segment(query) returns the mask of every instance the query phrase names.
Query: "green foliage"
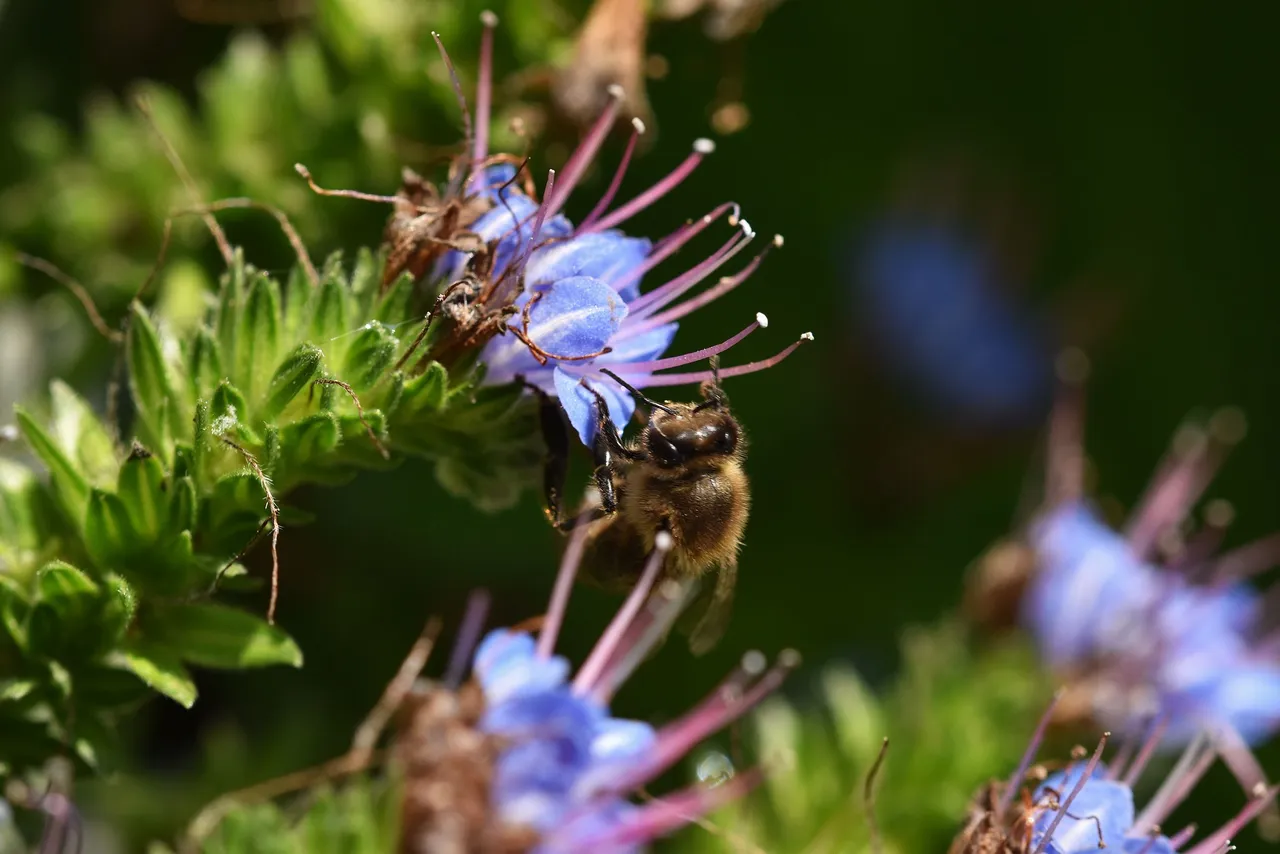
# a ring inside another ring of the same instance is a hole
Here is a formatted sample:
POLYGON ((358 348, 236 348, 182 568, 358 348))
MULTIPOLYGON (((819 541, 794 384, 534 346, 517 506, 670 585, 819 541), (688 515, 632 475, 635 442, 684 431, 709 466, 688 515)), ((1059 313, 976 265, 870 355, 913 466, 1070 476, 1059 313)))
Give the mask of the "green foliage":
MULTIPOLYGON (((390 193, 398 183, 402 163, 427 164, 456 139, 460 125, 454 93, 430 32, 440 32, 463 79, 472 80, 485 0, 408 2, 401 0, 320 0, 313 17, 276 47, 252 29, 235 34, 220 60, 199 77, 195 105, 167 86, 147 82, 132 93, 145 99, 157 125, 193 174, 203 199, 192 198, 165 157, 165 149, 138 110, 105 94, 88 103, 81 137, 45 114, 17 117, 12 134, 19 158, 5 167, 17 184, 0 195, 0 282, 6 277, 11 248, 51 256, 88 284, 105 317, 117 317, 155 261, 165 220, 171 212, 213 199, 240 196, 271 203, 289 216, 308 245, 328 248, 348 243, 353 226, 368 228, 386 213, 375 205, 336 201, 320 204, 292 169, 302 161, 327 185, 390 193)), ((514 0, 496 5, 504 19, 501 45, 523 64, 541 66, 567 51, 578 17, 553 0, 514 0)), ((186 253, 208 247, 208 235, 193 218, 179 220, 163 285, 184 277, 210 285, 202 269, 185 261, 186 253)), ((499 116, 497 143, 512 142, 499 116)), ((587 8, 584 2, 569 4, 574 13, 587 8)))
MULTIPOLYGON (((395 786, 384 780, 373 780, 361 777, 340 786, 325 784, 307 791, 300 802, 283 807, 270 803, 247 805, 232 811, 199 849, 206 854, 382 854, 395 850, 399 804, 395 786)), ((151 854, 157 854, 165 849, 153 848, 151 854)))
POLYGON ((681 838, 680 850, 731 852, 760 849, 775 854, 872 851, 863 797, 864 782, 887 736, 890 744, 876 780, 875 810, 885 853, 946 850, 980 784, 1009 774, 1024 750, 1037 718, 1051 697, 1051 689, 1039 680, 1033 654, 1018 642, 974 653, 959 625, 945 623, 937 628, 910 630, 904 638, 902 668, 896 681, 879 697, 848 666, 830 665, 820 676, 820 702, 806 709, 777 697, 766 702, 752 720, 756 751, 768 774, 760 790, 712 817, 723 833, 691 831, 681 838))
POLYGON ((405 345, 392 329, 404 324, 410 283, 402 279, 384 292, 377 286, 380 259, 363 250, 348 275, 336 254, 313 283, 301 267, 283 285, 235 256, 206 323, 183 341, 172 337, 162 320, 134 302, 123 342, 136 435, 127 452, 84 400, 63 383, 54 381, 46 418, 18 409, 17 424, 28 447, 51 473, 47 488, 22 466, 0 459, 0 612, 4 618, 0 660, 5 666, 0 701, 0 775, 42 760, 66 745, 90 765, 98 762, 112 718, 145 698, 144 685, 188 707, 198 694, 187 666, 232 669, 302 663, 301 651, 284 632, 255 615, 206 601, 221 584, 234 583, 245 571, 234 560, 256 534, 290 511, 279 502, 295 485, 345 482, 361 469, 392 467, 408 453, 435 460, 442 484, 485 508, 510 505, 540 466, 541 448, 532 406, 515 388, 479 388, 482 369, 470 369, 457 381, 435 362, 415 377, 394 369, 405 345))

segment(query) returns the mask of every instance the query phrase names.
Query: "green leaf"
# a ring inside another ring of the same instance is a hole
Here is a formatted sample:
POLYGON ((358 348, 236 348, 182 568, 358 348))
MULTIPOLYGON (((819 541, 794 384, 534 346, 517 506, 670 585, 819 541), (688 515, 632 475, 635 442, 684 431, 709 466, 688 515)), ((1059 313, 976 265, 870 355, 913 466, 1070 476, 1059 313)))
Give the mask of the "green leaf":
POLYGON ((437 362, 431 362, 423 373, 406 381, 400 405, 405 407, 411 412, 435 411, 442 408, 447 398, 448 374, 445 368, 437 362))
POLYGON ((186 708, 191 708, 197 698, 197 690, 193 679, 177 653, 154 643, 127 645, 113 652, 106 659, 107 663, 133 674, 150 687, 186 708))
POLYGON ((300 265, 295 265, 291 270, 285 283, 282 322, 282 334, 285 340, 296 340, 306 337, 304 326, 308 318, 308 311, 315 288, 311 283, 300 265))
POLYGON ((141 303, 136 301, 132 304, 126 349, 132 395, 140 417, 145 426, 149 444, 167 459, 172 454, 173 424, 178 415, 178 403, 170 370, 164 358, 160 340, 155 328, 141 303))
POLYGON ((245 262, 243 248, 235 247, 232 262, 220 281, 219 298, 214 327, 223 357, 229 357, 236 352, 239 313, 244 301, 247 277, 251 269, 245 262))
POLYGON ((40 480, 31 469, 7 458, 0 457, 0 574, 25 581, 41 561, 43 556, 57 547, 57 541, 52 534, 55 524, 56 509, 40 480))
POLYGON ((283 458, 289 461, 289 465, 305 468, 307 461, 313 460, 331 451, 338 446, 342 435, 337 416, 330 412, 321 412, 287 425, 282 429, 280 438, 283 458))
POLYGON ((262 409, 262 416, 265 421, 272 422, 282 413, 289 403, 315 379, 320 376, 324 354, 320 349, 304 342, 288 355, 277 370, 270 383, 262 409))
POLYGON ((225 669, 240 669, 282 664, 300 668, 303 656, 294 641, 282 630, 249 613, 217 604, 170 604, 157 607, 144 621, 144 632, 149 641, 175 653, 185 661, 207 667, 225 669))
POLYGON ((375 385, 393 363, 399 343, 398 338, 381 322, 371 321, 361 329, 349 346, 343 363, 342 376, 358 394, 375 385))
POLYGON ((261 439, 258 433, 245 421, 249 416, 248 406, 239 388, 224 380, 215 391, 210 406, 209 440, 215 447, 224 447, 223 438, 229 438, 241 445, 255 445, 260 443, 261 439))
POLYGON ((115 443, 107 429, 86 401, 60 380, 51 381, 51 407, 50 432, 61 447, 76 463, 90 484, 105 487, 114 483, 118 466, 115 443))
POLYGON ((208 328, 202 326, 197 332, 192 343, 190 358, 191 387, 195 398, 208 394, 224 377, 221 349, 219 343, 208 328))
POLYGON ((254 399, 266 388, 271 367, 277 362, 282 315, 279 286, 273 279, 265 274, 255 272, 250 279, 243 309, 237 327, 234 360, 234 378, 247 398, 254 399))
POLYGON ((194 480, 190 477, 180 477, 173 482, 171 500, 169 511, 169 534, 175 535, 185 531, 191 531, 195 529, 197 522, 198 497, 194 480))
POLYGON ((38 570, 34 604, 28 619, 29 645, 34 654, 51 658, 81 658, 98 646, 99 613, 101 604, 100 587, 81 571, 61 561, 54 561, 38 570))
POLYGON ((121 499, 114 494, 94 489, 90 497, 84 523, 84 535, 86 547, 91 557, 99 567, 122 569, 118 564, 130 554, 137 542, 128 511, 121 499))
POLYGON ((349 301, 350 294, 343 280, 339 256, 331 256, 326 263, 323 277, 313 300, 313 310, 310 325, 310 339, 338 346, 333 349, 341 349, 346 342, 340 337, 352 331, 349 301))
POLYGON ((138 447, 121 467, 116 492, 128 512, 134 531, 142 541, 154 541, 169 525, 169 499, 165 491, 165 471, 159 459, 138 447))
POLYGON ((82 523, 89 495, 89 485, 85 477, 79 469, 54 441, 22 407, 15 407, 15 416, 22 434, 28 445, 48 469, 59 500, 67 514, 78 524, 82 523))

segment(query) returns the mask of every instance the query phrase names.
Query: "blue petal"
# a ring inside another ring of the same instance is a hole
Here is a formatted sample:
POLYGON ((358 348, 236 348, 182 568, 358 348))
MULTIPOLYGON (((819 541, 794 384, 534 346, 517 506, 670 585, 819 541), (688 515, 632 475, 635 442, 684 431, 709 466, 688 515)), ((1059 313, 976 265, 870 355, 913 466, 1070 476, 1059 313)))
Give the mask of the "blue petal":
POLYGON ((1124 840, 1122 847, 1123 854, 1177 854, 1177 853, 1168 837, 1162 835, 1153 840, 1149 837, 1131 837, 1124 840))
MULTIPOLYGON (((562 279, 583 275, 593 277, 613 285, 629 272, 640 265, 648 255, 652 244, 648 239, 627 237, 621 231, 596 232, 575 236, 546 246, 536 251, 530 259, 526 271, 526 287, 530 289, 562 279)), ((638 295, 638 279, 619 291, 628 303, 638 295)))
POLYGON ((489 633, 478 647, 474 657, 473 670, 485 693, 487 705, 493 707, 521 695, 549 690, 563 685, 569 672, 569 663, 559 656, 541 658, 536 655, 534 640, 527 633, 512 633, 502 628, 489 633))
POLYGON ((1067 505, 1046 516, 1032 529, 1031 538, 1040 565, 1023 606, 1024 618, 1036 637, 1046 659, 1055 666, 1071 663, 1100 652, 1110 639, 1129 638, 1135 621, 1144 615, 1162 588, 1155 571, 1133 558, 1126 541, 1097 520, 1084 505, 1067 505))
MULTIPOLYGON (((1051 841, 1060 854, 1096 854, 1099 848, 1099 839, 1108 846, 1116 845, 1132 828, 1135 816, 1133 794, 1129 787, 1114 781, 1101 779, 1098 769, 1067 808, 1055 830, 1051 841)), ((1037 790, 1034 801, 1039 805, 1047 803, 1051 787, 1059 803, 1064 802, 1080 778, 1084 766, 1081 762, 1068 773, 1060 772, 1050 776, 1037 790)), ((1038 812, 1033 828, 1032 846, 1038 845, 1049 825, 1060 815, 1058 810, 1046 808, 1038 812)))
POLYGON ((643 850, 639 845, 627 844, 616 844, 602 845, 598 840, 633 816, 639 808, 621 798, 615 798, 594 806, 589 811, 578 814, 546 836, 530 854, 581 854, 588 851, 592 854, 638 854, 643 850))
MULTIPOLYGON (((632 334, 628 329, 628 324, 625 320, 618 334, 610 343, 613 348, 611 352, 595 360, 595 364, 618 364, 650 361, 659 357, 669 348, 679 324, 672 323, 653 328, 637 334, 632 334)), ((632 381, 632 385, 643 386, 643 381, 632 381)))
MULTIPOLYGON (((557 281, 543 291, 531 310, 527 337, 548 354, 574 359, 600 352, 615 334, 626 315, 626 304, 612 288, 598 279, 582 276, 557 281)), ((492 338, 482 353, 481 360, 487 367, 486 381, 495 384, 508 382, 517 374, 528 374, 542 367, 533 357, 525 343, 512 334, 492 338)), ((530 298, 526 292, 515 304, 522 308, 530 298)))
MULTIPOLYGON (((596 427, 597 404, 593 395, 581 385, 582 377, 557 367, 553 375, 556 393, 565 412, 584 445, 591 446, 596 427)), ((629 393, 614 383, 602 377, 591 377, 586 380, 605 399, 610 417, 620 432, 624 430, 634 412, 635 404, 629 393)))
POLYGON ((499 704, 492 704, 487 707, 480 722, 480 728, 485 731, 513 737, 571 737, 579 740, 584 756, 589 755, 590 738, 601 716, 597 709, 571 694, 568 690, 557 689, 521 694, 499 704))
POLYGON ((599 725, 591 743, 591 753, 593 761, 605 762, 631 758, 652 749, 656 741, 656 733, 650 725, 640 721, 610 718, 606 718, 599 725))
MULTIPOLYGON (((498 203, 474 222, 469 229, 490 244, 495 244, 492 277, 499 278, 514 259, 529 248, 538 203, 512 187, 503 193, 506 204, 498 203)), ((558 215, 545 221, 539 234, 539 241, 563 238, 572 233, 573 225, 564 217, 558 215)), ((451 251, 443 257, 440 270, 451 279, 458 279, 462 274, 470 254, 451 251)))

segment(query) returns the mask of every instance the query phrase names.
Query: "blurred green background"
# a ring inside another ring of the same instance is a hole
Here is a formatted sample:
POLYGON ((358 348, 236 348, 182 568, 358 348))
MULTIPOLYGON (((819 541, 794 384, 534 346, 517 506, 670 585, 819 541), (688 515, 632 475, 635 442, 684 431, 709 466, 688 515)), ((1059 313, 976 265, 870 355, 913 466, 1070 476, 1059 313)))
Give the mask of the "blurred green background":
MULTIPOLYGON (((1280 517, 1280 402, 1274 368, 1280 360, 1280 291, 1273 276, 1280 182, 1271 19, 1264 11, 1212 11, 1190 2, 1083 8, 1058 4, 901 2, 889 4, 790 0, 747 40, 710 50, 697 22, 656 23, 648 49, 668 59, 669 74, 648 84, 660 138, 632 169, 627 187, 643 188, 679 161, 692 138, 708 134, 720 77, 739 74, 752 120, 670 197, 635 220, 630 231, 657 236, 729 197, 739 202, 759 232, 783 232, 787 242, 745 286, 682 324, 676 348, 684 352, 727 337, 762 310, 771 326, 733 354, 732 363, 765 356, 807 328, 817 340, 778 369, 731 381, 728 391, 749 435, 754 502, 733 623, 722 645, 703 660, 673 642, 627 685, 616 711, 660 720, 690 706, 746 648, 798 648, 810 663, 844 657, 875 682, 892 673, 903 626, 933 620, 957 605, 967 564, 1015 522, 1023 493, 1036 474, 1039 429, 960 430, 913 403, 864 343, 849 254, 862 227, 882 216, 909 164, 933 158, 975 164, 977 208, 988 207, 984 187, 1014 188, 1017 221, 1037 224, 1019 248, 1025 298, 1093 356, 1088 441, 1101 493, 1132 503, 1180 420, 1197 407, 1239 404, 1249 416, 1250 434, 1210 490, 1237 507, 1231 544, 1271 531, 1280 517)), ((170 833, 174 816, 221 790, 339 753, 430 613, 446 616, 446 638, 470 589, 484 585, 495 594, 494 622, 514 622, 543 610, 560 549, 531 492, 512 510, 487 516, 444 494, 427 466, 412 461, 396 471, 294 496, 320 522, 283 532, 281 620, 308 658, 303 670, 200 676, 201 701, 191 713, 159 699, 128 725, 139 774, 169 782, 164 800, 126 783, 113 796, 144 832, 170 833)), ((34 110, 78 131, 88 99, 158 79, 194 100, 202 70, 215 63, 236 28, 186 21, 169 0, 0 0, 0 204, 8 246, 48 256, 91 288, 133 289, 87 258, 58 254, 69 245, 33 209, 76 204, 74 192, 43 198, 30 192, 32 163, 12 134, 34 110)), ((73 304, 52 284, 26 272, 0 281, 0 301, 30 307, 23 324, 63 349, 36 359, 6 349, 3 372, 32 375, 17 391, 35 395, 51 373, 69 374, 91 399, 101 401, 105 374, 73 304)), ((386 209, 335 200, 310 200, 312 257, 378 242, 386 209)), ((613 599, 577 590, 562 648, 579 658, 613 611, 613 599)), ((262 267, 285 268, 291 256, 268 218, 232 218, 232 235, 262 267)), ((403 152, 382 147, 345 175, 367 191, 391 192, 403 152)), ((458 138, 454 113, 444 98, 424 101, 416 130, 423 143, 446 146, 458 138)), ((499 31, 500 73, 515 71, 523 51, 515 36, 499 31)), ((216 255, 191 228, 177 240, 216 274, 216 255)), ((261 28, 275 44, 314 24, 306 17, 261 28)), ((150 259, 159 223, 150 223, 128 252, 150 259)), ((559 3, 563 39, 587 4, 559 3)), ((469 17, 457 50, 470 59, 476 30, 469 17)), ((580 192, 568 212, 581 217, 595 200, 580 192)), ((332 147, 377 145, 355 133, 332 147)), ((788 690, 803 697, 809 685, 803 670, 788 690)), ((423 68, 436 60, 422 43, 423 68)))

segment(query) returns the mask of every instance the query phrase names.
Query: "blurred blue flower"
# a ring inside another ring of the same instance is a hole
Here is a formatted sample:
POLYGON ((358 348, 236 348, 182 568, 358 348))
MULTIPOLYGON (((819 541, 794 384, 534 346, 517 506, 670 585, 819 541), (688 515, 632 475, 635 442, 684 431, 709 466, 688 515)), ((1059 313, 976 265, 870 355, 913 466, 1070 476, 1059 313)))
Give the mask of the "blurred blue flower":
MULTIPOLYGON (((654 244, 646 238, 629 236, 617 227, 677 187, 715 147, 709 139, 696 140, 692 151, 668 176, 626 203, 610 209, 645 126, 638 119, 615 176, 592 210, 575 226, 561 212, 596 156, 617 119, 624 94, 619 87, 611 87, 609 104, 560 171, 549 176, 541 201, 531 197, 515 182, 516 169, 507 162, 493 164, 487 148, 491 80, 490 51, 483 50, 471 177, 495 204, 469 227, 487 243, 492 256, 484 291, 490 305, 515 307, 516 313, 498 336, 489 339, 481 354, 488 384, 508 384, 518 376, 559 399, 582 441, 589 444, 595 430, 595 397, 582 385, 587 382, 606 399, 611 420, 624 427, 636 408, 631 392, 600 371, 608 368, 636 388, 697 383, 713 378, 709 370, 668 372, 724 352, 768 321, 763 315, 724 343, 679 356, 662 358, 671 344, 681 318, 743 283, 757 268, 768 248, 738 271, 691 298, 675 304, 750 245, 756 236, 733 203, 725 203, 654 244), (706 259, 642 295, 641 278, 708 227, 727 216, 734 234, 706 259)), ((466 272, 471 255, 454 251, 443 256, 438 275, 456 281, 466 272)), ((722 378, 744 374, 774 365, 792 352, 799 341, 772 358, 720 371, 722 378)), ((768 246, 782 245, 776 236, 768 246)))
POLYGON ((868 337, 882 360, 921 402, 948 418, 978 425, 1021 425, 1038 423, 1048 405, 1052 386, 1052 346, 1047 330, 1003 292, 991 256, 975 241, 945 226, 899 217, 874 225, 861 243, 856 268, 857 302, 865 317, 868 337))
POLYGON ((1024 600, 1024 620, 1036 638, 1045 661, 1061 672, 1090 671, 1095 678, 1094 714, 1103 725, 1132 734, 1157 717, 1165 723, 1168 742, 1185 744, 1204 726, 1227 726, 1249 744, 1258 744, 1280 728, 1280 651, 1275 644, 1259 643, 1258 632, 1262 611, 1259 597, 1249 585, 1224 579, 1204 584, 1193 583, 1186 575, 1139 559, 1127 539, 1109 529, 1086 505, 1073 501, 1048 512, 1030 530, 1038 564, 1024 600))
POLYGON ((1243 418, 1232 409, 1217 413, 1204 429, 1190 424, 1178 432, 1171 452, 1121 533, 1112 530, 1083 499, 1083 429, 1079 394, 1065 388, 1050 424, 1047 483, 1050 501, 1028 529, 1027 542, 1035 559, 1021 603, 1022 621, 1037 640, 1043 660, 1087 696, 1091 716, 1104 726, 1132 738, 1158 725, 1165 745, 1184 745, 1208 728, 1239 765, 1257 766, 1248 749, 1280 730, 1280 636, 1265 629, 1263 600, 1246 580, 1280 561, 1280 536, 1273 536, 1224 554, 1215 554, 1231 515, 1226 507, 1210 508, 1200 529, 1191 530, 1190 513, 1223 460, 1226 449, 1244 434, 1243 418))
POLYGON ((746 712, 777 687, 796 661, 791 653, 772 668, 762 668, 758 653, 746 658, 742 670, 730 678, 741 689, 731 693, 719 691, 687 715, 657 730, 643 722, 612 717, 607 704, 616 690, 667 629, 687 599, 688 591, 678 587, 653 590, 672 539, 661 535, 639 583, 578 672, 571 679, 569 663, 552 650, 582 553, 582 526, 567 551, 543 629, 536 640, 527 632, 498 629, 487 634, 472 654, 472 674, 483 692, 484 708, 477 726, 501 745, 493 769, 490 799, 495 818, 505 826, 531 828, 539 838, 534 854, 563 854, 638 851, 641 844, 679 827, 754 786, 759 774, 748 771, 714 787, 696 786, 640 807, 627 797, 684 757, 692 746, 746 712))

